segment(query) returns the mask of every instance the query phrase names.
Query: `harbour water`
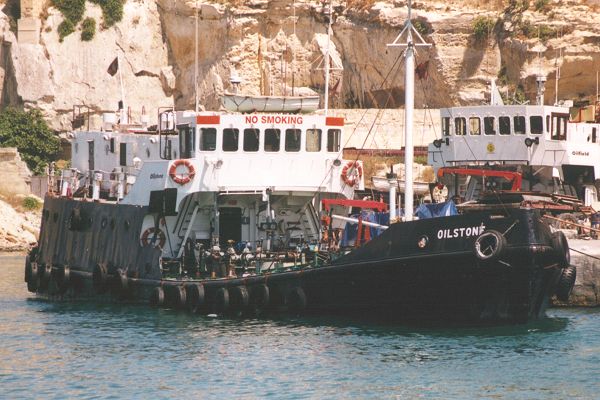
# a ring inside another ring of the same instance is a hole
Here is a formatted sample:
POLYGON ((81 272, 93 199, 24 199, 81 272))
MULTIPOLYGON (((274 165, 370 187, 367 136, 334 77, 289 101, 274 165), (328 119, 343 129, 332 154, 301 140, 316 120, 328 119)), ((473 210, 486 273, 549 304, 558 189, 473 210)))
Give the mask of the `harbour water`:
POLYGON ((41 301, 27 292, 23 277, 24 256, 0 255, 0 397, 8 399, 125 398, 272 398, 301 399, 396 398, 457 399, 491 398, 496 399, 587 399, 600 398, 600 309, 551 309, 545 320, 522 326, 466 328, 398 326, 379 321, 361 322, 331 318, 239 319, 211 318, 167 310, 158 310, 143 306, 79 304, 41 301))

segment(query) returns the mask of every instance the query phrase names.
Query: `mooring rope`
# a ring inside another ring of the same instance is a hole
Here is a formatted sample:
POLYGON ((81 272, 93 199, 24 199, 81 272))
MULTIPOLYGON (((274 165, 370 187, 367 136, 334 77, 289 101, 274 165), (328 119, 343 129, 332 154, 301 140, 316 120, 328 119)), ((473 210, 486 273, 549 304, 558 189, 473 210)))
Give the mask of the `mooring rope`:
POLYGON ((600 257, 597 257, 578 250, 572 249, 574 248, 569 248, 570 250, 581 254, 588 257, 598 260, 600 260, 600 257))

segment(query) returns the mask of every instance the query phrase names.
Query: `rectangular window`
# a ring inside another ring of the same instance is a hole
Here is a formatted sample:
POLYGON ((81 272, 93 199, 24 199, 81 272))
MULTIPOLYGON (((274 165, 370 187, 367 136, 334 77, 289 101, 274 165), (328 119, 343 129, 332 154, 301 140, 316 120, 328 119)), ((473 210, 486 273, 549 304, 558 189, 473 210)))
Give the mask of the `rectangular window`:
POLYGON ((514 119, 514 130, 515 134, 525 134, 526 132, 526 120, 524 116, 515 116, 514 119))
POLYGON ((259 147, 259 140, 260 130, 255 128, 248 128, 244 130, 244 134, 243 151, 254 152, 258 151, 259 147))
POLYGON ((194 132, 193 128, 186 124, 182 124, 177 126, 179 134, 180 158, 193 158, 194 154, 195 143, 194 132))
POLYGON ((465 135, 466 133, 466 119, 462 117, 458 117, 456 118, 455 119, 455 135, 465 135))
POLYGON ((485 135, 494 135, 496 134, 494 126, 495 124, 495 118, 493 117, 484 117, 484 131, 485 135))
POLYGON ((442 132, 444 136, 450 136, 450 117, 443 117, 442 120, 442 132))
POLYGON ((264 150, 266 152, 278 152, 280 149, 280 129, 265 129, 264 150))
POLYGON ((569 114, 552 114, 552 125, 551 140, 566 140, 566 136, 567 122, 569 118, 569 114))
POLYGON ((285 151, 290 152, 296 152, 300 151, 301 143, 301 129, 287 129, 285 137, 285 151))
POLYGON ((127 166, 127 143, 120 143, 119 150, 120 166, 127 166))
POLYGON ((339 129, 329 129, 327 135, 327 151, 330 152, 338 152, 340 151, 341 143, 341 130, 339 129))
POLYGON ((550 117, 548 114, 546 117, 546 132, 549 132, 550 130, 550 117))
POLYGON ((597 130, 598 129, 594 128, 592 130, 592 135, 591 137, 592 143, 596 143, 597 139, 597 130))
POLYGON ((530 133, 533 134, 542 134, 543 132, 543 117, 541 116, 530 116, 530 133))
POLYGON ((212 151, 216 150, 217 136, 217 132, 216 128, 200 128, 200 151, 212 151))
POLYGON ((470 135, 480 135, 481 133, 481 123, 480 118, 476 117, 470 117, 469 122, 469 129, 470 135))
POLYGON ((306 132, 306 152, 319 152, 321 149, 321 133, 322 133, 320 129, 308 129, 306 132))
POLYGON ((511 131, 510 126, 510 117, 506 116, 502 116, 500 117, 499 118, 499 131, 500 135, 510 135, 511 131))
POLYGON ((239 129, 233 128, 228 128, 223 130, 223 151, 234 152, 238 150, 239 142, 239 129))

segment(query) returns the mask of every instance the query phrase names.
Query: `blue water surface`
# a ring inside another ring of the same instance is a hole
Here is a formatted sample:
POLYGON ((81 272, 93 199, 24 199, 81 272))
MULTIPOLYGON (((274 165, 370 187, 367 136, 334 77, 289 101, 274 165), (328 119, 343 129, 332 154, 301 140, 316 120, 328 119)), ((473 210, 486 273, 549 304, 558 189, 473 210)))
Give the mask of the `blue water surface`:
POLYGON ((2 255, 0 259, 0 397, 8 399, 123 398, 147 399, 195 398, 360 399, 591 399, 600 397, 600 309, 552 309, 545 320, 521 326, 467 328, 420 327, 332 318, 232 319, 203 317, 167 310, 156 310, 145 306, 56 303, 39 300, 27 292, 23 277, 24 256, 2 255))

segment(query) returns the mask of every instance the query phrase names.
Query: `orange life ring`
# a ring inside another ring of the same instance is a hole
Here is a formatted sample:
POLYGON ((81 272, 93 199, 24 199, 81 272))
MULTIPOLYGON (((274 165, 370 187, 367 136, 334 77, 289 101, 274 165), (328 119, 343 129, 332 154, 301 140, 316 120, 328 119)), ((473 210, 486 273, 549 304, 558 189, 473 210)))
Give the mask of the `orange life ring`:
POLYGON ((362 178, 363 172, 362 164, 357 161, 349 161, 343 168, 341 173, 341 177, 344 183, 352 187, 362 178), (349 170, 351 173, 350 175, 348 174, 349 170), (357 173, 353 172, 356 171, 357 173))
POLYGON ((178 184, 183 185, 189 183, 194 178, 195 174, 195 169, 193 164, 189 160, 185 159, 179 159, 174 161, 171 165, 169 169, 169 175, 174 182, 178 184), (179 166, 183 166, 187 168, 187 172, 181 173, 177 173, 177 169, 179 166))
MULTIPOLYGON (((144 231, 140 239, 141 244, 142 246, 146 246, 151 243, 150 242, 152 238, 154 235, 155 229, 154 227, 150 227, 144 231)), ((155 247, 164 248, 165 242, 166 242, 166 238, 164 233, 159 227, 157 234, 158 241, 159 242, 155 243, 155 247)))

